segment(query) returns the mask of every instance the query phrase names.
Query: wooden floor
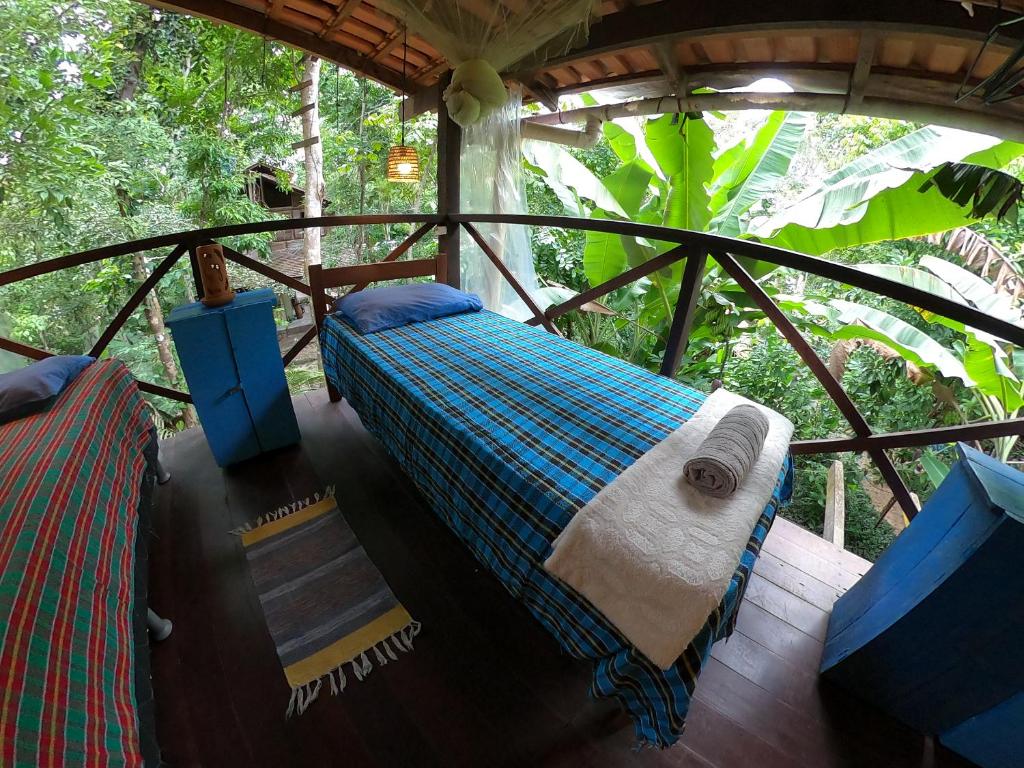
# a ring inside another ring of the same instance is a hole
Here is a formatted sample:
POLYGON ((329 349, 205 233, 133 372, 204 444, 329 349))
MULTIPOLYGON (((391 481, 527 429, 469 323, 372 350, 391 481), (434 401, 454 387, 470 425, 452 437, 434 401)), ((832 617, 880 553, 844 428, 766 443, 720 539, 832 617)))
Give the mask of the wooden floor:
POLYGON ((633 728, 613 704, 588 697, 588 667, 561 654, 555 642, 468 553, 424 505, 417 493, 345 404, 331 405, 322 391, 296 398, 302 445, 256 459, 228 472, 218 469, 199 430, 182 433, 162 445, 173 480, 159 490, 152 560, 152 605, 175 622, 172 637, 152 650, 159 737, 165 759, 171 766, 621 766, 810 766, 959 766, 965 764, 869 707, 818 681, 817 672, 830 605, 868 567, 866 562, 781 519, 772 528, 740 611, 737 631, 729 641, 719 643, 699 682, 683 739, 672 749, 633 751, 633 728), (424 624, 414 652, 349 686, 340 697, 322 696, 303 716, 284 720, 289 693, 253 589, 239 541, 228 531, 259 514, 329 483, 336 485, 339 504, 368 553, 412 615, 424 624))

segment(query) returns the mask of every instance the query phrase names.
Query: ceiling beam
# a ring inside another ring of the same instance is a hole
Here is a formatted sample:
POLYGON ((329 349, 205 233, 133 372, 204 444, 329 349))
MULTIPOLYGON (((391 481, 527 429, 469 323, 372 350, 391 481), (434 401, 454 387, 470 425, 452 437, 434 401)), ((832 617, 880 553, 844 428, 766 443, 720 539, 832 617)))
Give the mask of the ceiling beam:
POLYGON ((318 37, 322 39, 328 39, 357 8, 361 4, 361 0, 342 0, 342 4, 338 8, 334 16, 328 20, 318 34, 318 37))
POLYGON ((368 56, 370 59, 379 60, 385 56, 402 43, 403 34, 406 30, 401 26, 396 26, 394 30, 387 36, 378 45, 368 56))
MULTIPOLYGON (((636 6, 607 16, 591 26, 587 45, 541 62, 525 59, 514 66, 509 74, 528 80, 539 70, 632 47, 648 47, 680 38, 752 30, 762 33, 787 30, 870 29, 943 34, 964 39, 982 39, 996 23, 1014 18, 1015 14, 975 4, 973 16, 957 3, 932 0, 786 0, 782 2, 714 2, 688 5, 685 13, 681 13, 677 4, 669 1, 636 6)), ((1012 45, 1024 38, 1024 24, 1006 30, 1004 40, 1012 45)))
MULTIPOLYGON (((327 60, 368 77, 399 92, 403 91, 402 74, 376 63, 345 46, 303 31, 274 19, 265 14, 226 0, 174 0, 170 3, 163 0, 144 0, 147 4, 176 12, 185 13, 221 22, 271 38, 327 60)), ((358 4, 358 0, 349 0, 345 7, 358 4)))
POLYGON ((986 112, 962 109, 949 103, 941 104, 915 103, 896 98, 866 96, 856 108, 849 108, 846 94, 733 92, 700 94, 677 97, 667 95, 615 104, 587 107, 555 113, 530 116, 525 121, 548 125, 579 123, 592 119, 607 121, 619 118, 678 113, 767 109, 840 113, 847 111, 854 114, 953 127, 1001 137, 1008 140, 1024 142, 1024 121, 986 112))
POLYGON ((674 95, 687 92, 686 73, 680 66, 674 47, 671 43, 664 41, 654 44, 651 51, 661 71, 664 75, 669 86, 669 92, 674 95))
POLYGON ((865 30, 861 34, 858 50, 857 60, 851 73, 848 97, 848 104, 849 108, 855 108, 862 103, 866 87, 874 61, 877 45, 877 37, 873 32, 865 30))

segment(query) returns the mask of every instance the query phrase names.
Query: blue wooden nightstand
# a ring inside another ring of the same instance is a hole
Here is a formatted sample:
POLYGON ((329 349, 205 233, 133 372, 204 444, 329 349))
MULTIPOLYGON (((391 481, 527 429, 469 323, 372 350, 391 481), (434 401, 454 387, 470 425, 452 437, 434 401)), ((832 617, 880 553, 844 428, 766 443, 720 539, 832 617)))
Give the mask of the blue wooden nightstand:
POLYGON ((261 453, 298 442, 300 437, 284 372, 273 314, 276 299, 270 288, 239 293, 231 303, 211 309, 198 302, 173 309, 167 320, 192 397, 211 449, 219 466, 228 466, 261 453))
POLYGON ((986 768, 1009 768, 1024 765, 1024 655, 1020 650, 1024 629, 1024 570, 1020 556, 1024 549, 1024 474, 962 444, 959 459, 916 518, 857 584, 834 604, 822 661, 822 674, 924 733, 940 735, 940 741, 986 768))

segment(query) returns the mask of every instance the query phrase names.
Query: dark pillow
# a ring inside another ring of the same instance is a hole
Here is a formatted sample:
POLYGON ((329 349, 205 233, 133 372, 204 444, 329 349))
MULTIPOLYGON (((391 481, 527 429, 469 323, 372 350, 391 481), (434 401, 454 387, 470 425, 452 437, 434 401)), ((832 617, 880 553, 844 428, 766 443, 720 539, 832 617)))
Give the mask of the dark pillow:
POLYGON ((466 312, 474 312, 482 309, 482 303, 477 295, 465 293, 444 284, 434 283, 417 283, 400 286, 392 286, 366 290, 347 295, 337 302, 334 309, 364 334, 466 312))
POLYGON ((10 373, 0 375, 0 425, 44 410, 50 406, 60 394, 95 358, 83 356, 54 356, 32 363, 26 367, 10 373))

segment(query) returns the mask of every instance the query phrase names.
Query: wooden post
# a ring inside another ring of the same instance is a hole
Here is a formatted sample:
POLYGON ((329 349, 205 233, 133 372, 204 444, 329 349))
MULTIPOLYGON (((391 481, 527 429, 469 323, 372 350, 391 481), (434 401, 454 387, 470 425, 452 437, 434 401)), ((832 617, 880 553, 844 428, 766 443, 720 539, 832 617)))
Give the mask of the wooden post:
POLYGON ((826 493, 823 538, 844 549, 845 525, 845 493, 844 468, 841 461, 835 459, 828 471, 826 493))
POLYGON ((687 258, 684 268, 679 294, 672 321, 660 372, 663 376, 674 377, 686 348, 693 323, 696 308, 701 292, 707 257, 703 254, 691 253, 687 258))
MULTIPOLYGON (((314 315, 315 326, 318 333, 323 329, 327 311, 327 298, 323 278, 323 269, 320 263, 308 265, 308 274, 310 289, 310 298, 314 315)), ((326 377, 325 372, 325 379, 330 401, 337 402, 341 400, 341 395, 326 377)))
MULTIPOLYGON (((460 212, 460 179, 461 129, 449 116, 440 95, 450 82, 451 74, 442 76, 438 85, 437 171, 437 213, 446 217, 460 212)), ((439 229, 439 251, 447 263, 447 284, 456 288, 461 286, 460 227, 456 224, 446 221, 439 229)))

